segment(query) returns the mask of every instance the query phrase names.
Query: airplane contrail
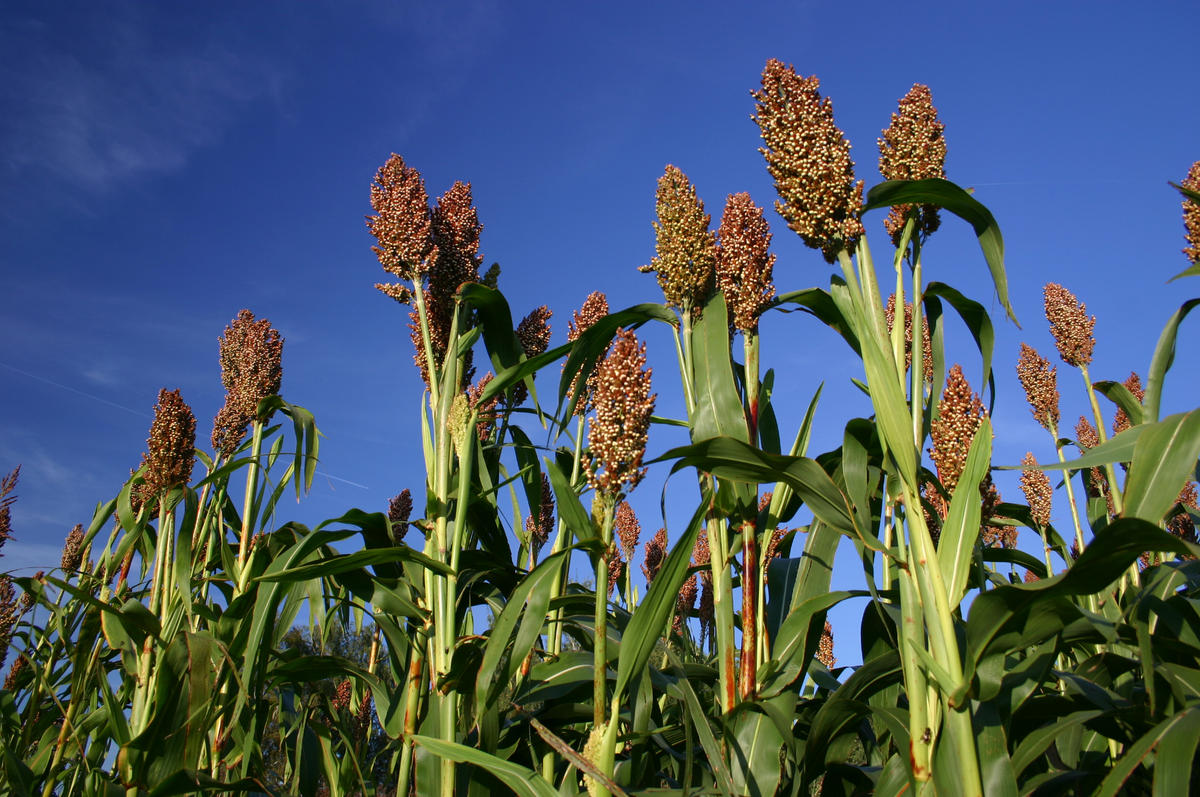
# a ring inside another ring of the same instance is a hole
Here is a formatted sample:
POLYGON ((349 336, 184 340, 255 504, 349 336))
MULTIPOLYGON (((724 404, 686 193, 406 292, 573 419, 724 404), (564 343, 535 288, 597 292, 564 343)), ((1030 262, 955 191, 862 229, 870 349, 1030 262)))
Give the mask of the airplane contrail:
POLYGON ((130 413, 145 418, 152 417, 149 413, 141 411, 113 402, 101 397, 29 372, 6 363, 0 362, 1 366, 29 378, 93 400, 101 403, 130 413))

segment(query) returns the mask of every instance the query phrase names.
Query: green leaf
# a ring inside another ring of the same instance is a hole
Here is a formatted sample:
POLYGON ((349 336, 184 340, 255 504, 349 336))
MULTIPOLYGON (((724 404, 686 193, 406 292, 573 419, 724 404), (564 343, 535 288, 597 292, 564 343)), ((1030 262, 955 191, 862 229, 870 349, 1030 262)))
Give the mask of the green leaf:
POLYGON ((926 297, 937 297, 945 300, 955 309, 971 333, 982 358, 982 384, 986 384, 991 392, 989 407, 994 404, 995 392, 995 382, 991 367, 994 350, 994 329, 984 305, 968 298, 952 287, 942 282, 929 282, 924 291, 926 297))
POLYGON ((695 407, 691 418, 693 443, 719 437, 726 437, 749 442, 749 433, 741 399, 738 394, 732 368, 728 317, 723 293, 716 292, 705 305, 702 316, 693 329, 692 337, 695 407))
POLYGON ((1170 720, 1172 724, 1162 731, 1156 753, 1154 765, 1153 796, 1158 797, 1169 797, 1190 793, 1195 782, 1192 774, 1194 758, 1200 738, 1200 706, 1193 706, 1170 720))
MULTIPOLYGON (((1080 457, 1060 463, 1049 463, 1039 464, 1036 469, 1043 471, 1074 471, 1119 462, 1129 462, 1134 458, 1136 442, 1151 425, 1146 423, 1130 428, 1094 447, 1089 449, 1080 457)), ((1026 470, 1026 465, 1013 465, 1011 466, 992 466, 998 470, 1026 470)))
POLYGON ((1182 271, 1170 278, 1167 283, 1172 282, 1178 279, 1191 276, 1200 276, 1200 262, 1182 271))
POLYGON ((990 421, 985 417, 981 421, 973 439, 961 477, 953 496, 937 549, 937 556, 950 607, 957 607, 968 590, 969 574, 980 531, 981 509, 978 486, 988 472, 990 462, 992 433, 990 421))
POLYGON ((1200 452, 1200 409, 1172 416, 1150 426, 1137 442, 1125 486, 1124 516, 1139 517, 1154 523, 1160 522, 1168 510, 1177 502, 1180 491, 1195 469, 1200 452))
POLYGON ((558 792, 534 771, 515 763, 464 745, 421 735, 412 735, 411 740, 428 750, 437 757, 481 767, 494 775, 520 797, 557 797, 558 792))
POLYGON ((1200 302, 1200 298, 1194 298, 1183 303, 1170 319, 1160 335, 1150 365, 1143 404, 1146 421, 1158 421, 1162 394, 1166 372, 1173 366, 1176 342, 1179 326, 1186 317, 1200 302))
POLYGON ((1140 401, 1121 383, 1110 381, 1101 381, 1094 383, 1093 387, 1125 412, 1129 419, 1131 426, 1140 425, 1144 420, 1144 410, 1140 401))
POLYGON ((1009 301, 1004 260, 1004 245, 999 227, 990 211, 967 192, 950 181, 938 178, 913 181, 887 181, 873 187, 868 194, 862 211, 904 204, 923 204, 934 205, 952 212, 972 225, 988 265, 1000 303, 1014 324, 1020 325, 1009 301))
MULTIPOLYGON (((860 354, 859 342, 851 326, 831 293, 818 288, 811 288, 778 295, 771 309, 781 308, 788 304, 795 304, 802 310, 814 316, 843 337, 855 354, 860 354)), ((844 285, 838 277, 833 279, 844 289, 844 285)))

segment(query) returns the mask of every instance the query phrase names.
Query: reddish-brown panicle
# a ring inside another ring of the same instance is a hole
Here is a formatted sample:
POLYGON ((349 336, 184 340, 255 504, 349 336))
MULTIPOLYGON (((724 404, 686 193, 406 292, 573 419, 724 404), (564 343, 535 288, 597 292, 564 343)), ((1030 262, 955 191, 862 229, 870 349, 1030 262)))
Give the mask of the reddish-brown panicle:
POLYGON ((731 326, 749 334, 757 331, 759 317, 770 304, 775 294, 772 276, 775 255, 768 252, 772 236, 761 208, 755 205, 748 193, 739 193, 728 196, 719 228, 716 267, 718 282, 728 304, 731 326))
POLYGON ((695 609, 698 589, 697 578, 695 573, 685 580, 681 586, 672 625, 673 634, 682 634, 685 622, 695 609))
POLYGON ((1175 513, 1168 518, 1166 524, 1167 530, 1179 538, 1189 542, 1195 543, 1197 538, 1195 523, 1190 513, 1200 513, 1200 502, 1198 498, 1196 482, 1188 481, 1180 492, 1177 502, 1181 505, 1181 511, 1175 513))
POLYGON ((833 263, 841 249, 852 250, 864 231, 860 219, 863 183, 855 180, 849 142, 834 122, 832 102, 819 94, 820 81, 815 77, 801 78, 790 65, 771 58, 762 72, 762 89, 752 93, 756 101, 756 120, 766 147, 761 148, 780 199, 775 208, 807 246, 820 250, 827 262, 833 263))
POLYGON ((1022 342, 1017 368, 1017 373, 1034 417, 1044 428, 1053 433, 1057 428, 1059 417, 1059 393, 1057 389, 1056 366, 1051 366, 1049 361, 1039 355, 1036 350, 1022 342))
MULTIPOLYGON (((568 324, 568 342, 574 342, 584 332, 609 313, 607 298, 603 292, 596 291, 588 295, 579 311, 574 312, 571 320, 568 324)), ((574 414, 582 418, 590 408, 598 369, 595 367, 585 383, 584 390, 576 404, 574 414)), ((574 375, 568 395, 575 395, 578 383, 578 375, 574 375)))
POLYGON ((1033 583, 1039 581, 1040 577, 1032 570, 1026 569, 1023 578, 1024 583, 1033 583))
POLYGON ((0 668, 3 667, 12 638, 13 631, 19 619, 20 613, 19 603, 11 579, 8 575, 0 575, 0 668))
POLYGON ((389 500, 388 517, 391 524, 393 541, 399 544, 407 532, 413 506, 413 502, 410 490, 406 488, 389 500))
POLYGON ((626 564, 620 552, 615 544, 609 546, 606 556, 609 568, 608 573, 608 595, 611 596, 614 590, 620 583, 624 576, 626 564))
MULTIPOLYGON (((1089 497, 1105 496, 1108 505, 1109 514, 1114 513, 1114 507, 1103 468, 1099 467, 1092 467, 1087 471, 1086 487, 1089 497)), ((1087 418, 1081 415, 1075 427, 1076 441, 1081 453, 1097 446, 1100 442, 1097 430, 1087 418)))
MULTIPOLYGON (((1193 265, 1200 264, 1200 203, 1188 198, 1183 201, 1183 218, 1185 229, 1185 240, 1187 244, 1183 252, 1188 259, 1193 265)), ((1181 183, 1184 187, 1194 192, 1200 193, 1200 161, 1196 161, 1190 168, 1187 176, 1181 183)))
POLYGON ((82 524, 78 524, 68 533, 62 551, 60 566, 62 570, 69 572, 77 570, 81 562, 83 554, 84 530, 82 524))
MULTIPOLYGON (((933 364, 931 335, 927 317, 922 313, 922 342, 923 352, 922 361, 923 377, 926 384, 931 384, 933 380, 933 364)), ((906 371, 911 367, 913 335, 912 331, 913 319, 913 306, 911 302, 906 302, 904 309, 905 353, 905 367, 906 371)), ((889 333, 893 330, 894 326, 896 307, 895 293, 889 295, 885 310, 885 319, 889 333)))
POLYGON ((665 528, 660 528, 651 539, 644 545, 644 560, 641 568, 648 585, 654 581, 667 555, 667 537, 665 528))
POLYGON ((595 413, 590 422, 588 438, 590 449, 586 458, 586 469, 589 485, 599 493, 613 497, 631 491, 645 475, 646 469, 642 466, 650 422, 656 399, 651 393, 651 369, 647 366, 645 345, 640 343, 632 330, 619 329, 606 358, 598 365, 594 402, 595 413))
POLYGON ((179 390, 169 391, 162 389, 159 394, 148 440, 148 453, 143 455, 143 464, 146 468, 144 477, 146 494, 156 496, 169 489, 185 485, 189 482, 195 459, 195 419, 190 407, 182 400, 179 390))
MULTIPOLYGON (((519 322, 516 332, 526 358, 532 358, 547 351, 551 337, 551 329, 549 321, 553 314, 547 306, 542 305, 531 312, 519 322)), ((528 389, 523 380, 513 387, 511 393, 511 406, 515 407, 523 404, 528 395, 528 389)))
POLYGON ((473 200, 470 184, 457 181, 439 199, 432 212, 431 221, 432 237, 437 250, 437 257, 429 274, 429 287, 436 305, 453 307, 453 297, 463 283, 478 281, 482 258, 479 252, 479 242, 482 229, 473 200))
POLYGON ((535 558, 548 540, 554 525, 554 495, 548 478, 542 472, 541 477, 541 491, 540 502, 536 516, 532 514, 526 519, 525 526, 535 558))
POLYGON ((1044 299, 1045 315, 1050 324, 1050 330, 1063 361, 1072 366, 1083 366, 1091 363, 1095 342, 1094 334, 1095 316, 1089 318, 1086 313, 1086 305, 1078 301, 1074 294, 1061 285, 1049 282, 1044 289, 1044 299))
POLYGON ((961 366, 955 364, 950 370, 939 407, 938 416, 932 423, 931 432, 933 447, 929 452, 937 469, 938 478, 947 492, 952 495, 963 472, 971 445, 982 418, 987 417, 980 398, 972 391, 962 372, 961 366))
POLYGON ((627 561, 632 561, 632 556, 640 540, 641 527, 634 511, 627 501, 621 501, 616 507, 614 526, 617 532, 622 553, 627 561))
MULTIPOLYGON (((1142 386, 1140 378, 1136 372, 1131 372, 1130 376, 1123 382, 1123 386, 1135 397, 1140 404, 1144 399, 1145 391, 1142 386)), ((1113 432, 1114 436, 1130 428, 1132 424, 1128 415, 1123 408, 1118 407, 1113 420, 1113 432)))
MULTIPOLYGON (((11 515, 11 506, 16 500, 16 496, 11 494, 19 481, 20 466, 18 466, 0 480, 0 550, 12 536, 11 515)), ((1 551, 0 556, 4 556, 1 551)))
POLYGON ((709 229, 711 220, 691 183, 683 172, 673 165, 668 165, 658 183, 656 195, 656 220, 653 224, 656 234, 656 255, 648 265, 639 268, 644 272, 655 272, 667 304, 683 312, 702 307, 712 291, 716 258, 715 234, 709 229))
POLYGON ((1050 479, 1046 473, 1038 469, 1038 463, 1032 452, 1027 452, 1021 463, 1024 467, 1020 479, 1020 484, 1035 523, 1044 528, 1049 524, 1052 503, 1052 491, 1050 479))
MULTIPOLYGON (((402 279, 417 283, 429 268, 434 249, 431 233, 431 216, 428 197, 421 174, 415 169, 406 166, 401 156, 393 153, 379 170, 371 187, 371 205, 378 215, 366 217, 368 228, 378 243, 373 248, 384 270, 402 279)), ((376 286, 383 290, 386 286, 376 286)))
MULTIPOLYGON (((946 145, 944 135, 944 124, 938 120, 938 113, 932 102, 930 88, 921 84, 914 84, 907 94, 899 100, 899 108, 891 117, 891 123, 878 140, 880 154, 879 169, 886 180, 918 180, 945 177, 946 145)), ((940 226, 938 207, 930 205, 900 205, 893 207, 884 225, 897 246, 905 223, 910 216, 915 216, 917 232, 928 236, 940 226)))
POLYGON ((212 437, 213 447, 225 457, 232 455, 245 435, 246 427, 255 420, 266 422, 270 414, 258 417, 258 406, 263 399, 280 392, 282 373, 281 359, 284 340, 267 319, 256 320, 251 310, 243 309, 225 330, 219 341, 219 358, 223 384, 226 389, 225 402, 215 419, 212 437))
POLYGON ((485 401, 481 400, 484 391, 494 378, 493 373, 489 372, 467 389, 469 407, 478 412, 478 419, 476 425, 476 430, 479 440, 486 441, 490 436, 495 424, 496 409, 499 402, 499 395, 493 396, 485 401))

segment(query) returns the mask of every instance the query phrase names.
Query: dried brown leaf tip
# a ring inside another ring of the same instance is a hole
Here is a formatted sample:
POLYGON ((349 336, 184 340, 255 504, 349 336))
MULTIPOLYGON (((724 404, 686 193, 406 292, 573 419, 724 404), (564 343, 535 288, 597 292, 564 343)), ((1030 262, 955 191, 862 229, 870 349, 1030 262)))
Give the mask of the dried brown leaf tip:
MULTIPOLYGON (((19 480, 20 466, 16 468, 0 480, 0 550, 12 536, 11 517, 11 506, 16 500, 16 496, 12 494, 19 480)), ((1 551, 0 556, 4 556, 1 551)))
POLYGON ((651 539, 645 544, 642 571, 648 585, 654 581, 667 555, 667 537, 665 528, 660 528, 651 539))
POLYGON ((1094 333, 1095 315, 1089 319, 1086 313, 1086 305, 1078 301, 1074 294, 1061 285, 1049 282, 1044 289, 1044 299, 1045 315, 1050 324, 1050 330, 1063 361, 1072 366, 1083 366, 1091 363, 1095 342, 1094 333))
POLYGON ((266 423, 270 415, 258 418, 258 405, 265 398, 279 393, 282 379, 282 351, 284 340, 266 318, 257 320, 251 311, 244 308, 225 330, 218 342, 222 381, 226 389, 225 402, 215 418, 212 439, 213 447, 222 455, 228 457, 232 455, 244 437, 248 425, 256 419, 266 423))
MULTIPOLYGON (((1192 264, 1200 264, 1200 204, 1190 199, 1184 199, 1183 204, 1183 218, 1185 229, 1185 240, 1188 246, 1182 251, 1192 264)), ((1196 161, 1190 168, 1187 176, 1181 183, 1184 187, 1194 192, 1200 193, 1200 161, 1196 161)))
POLYGON ((971 444, 982 420, 987 414, 978 395, 973 392, 964 376, 960 365, 956 364, 950 370, 942 396, 938 416, 933 422, 931 428, 933 447, 929 452, 936 467, 939 480, 947 492, 952 495, 964 470, 971 444))
POLYGON ((715 234, 709 229, 711 220, 694 187, 683 172, 673 165, 668 165, 658 183, 656 195, 656 220, 653 224, 656 234, 656 255, 649 264, 639 269, 644 272, 655 272, 667 304, 683 312, 702 307, 712 292, 716 259, 715 234))
MULTIPOLYGON (((892 114, 891 123, 878 140, 880 154, 879 169, 886 180, 918 180, 945 177, 946 145, 944 135, 944 127, 933 104, 929 86, 916 83, 900 101, 898 111, 892 114)), ((885 226, 894 244, 898 245, 905 223, 909 217, 915 217, 917 232, 926 236, 937 230, 941 222, 937 207, 930 205, 900 205, 893 207, 885 222, 885 226)))
MULTIPOLYGON (((1130 376, 1121 384, 1136 398, 1139 403, 1144 400, 1145 394, 1140 378, 1136 372, 1131 372, 1130 376)), ((1113 420, 1113 432, 1114 436, 1130 428, 1132 424, 1125 410, 1118 407, 1113 420)))
POLYGON ((1054 434, 1060 417, 1059 402, 1060 397, 1057 387, 1056 366, 1051 366, 1048 360, 1040 356, 1036 350, 1022 342, 1017 368, 1017 373, 1034 417, 1046 429, 1054 434))
MULTIPOLYGON (((435 253, 431 230, 431 216, 428 197, 423 179, 417 170, 407 166, 401 156, 393 153, 379 170, 371 187, 371 204, 377 215, 367 217, 367 225, 378 244, 372 248, 386 272, 418 284, 423 273, 429 270, 432 257, 435 253)), ((396 294, 392 286, 378 285, 380 289, 399 300, 406 301, 396 294)), ((394 286, 401 290, 405 286, 394 286)))
POLYGON ((74 571, 78 569, 83 556, 84 530, 82 524, 77 524, 68 534, 63 547, 60 563, 61 569, 68 572, 74 571))
POLYGON ((553 491, 546 475, 542 472, 540 502, 536 516, 532 515, 526 519, 525 528, 535 558, 548 540, 554 525, 554 511, 555 507, 553 491))
POLYGON ((645 452, 650 421, 657 395, 651 395, 651 370, 646 363, 646 349, 631 330, 619 329, 606 358, 598 365, 594 401, 595 412, 589 427, 589 451, 586 468, 589 486, 607 496, 614 497, 633 490, 647 472, 642 465, 645 452))
POLYGON ((771 234, 762 209, 755 204, 748 193, 739 193, 728 196, 719 229, 716 268, 719 286, 725 296, 729 310, 731 326, 749 334, 757 331, 759 317, 769 306, 775 294, 772 276, 775 255, 769 253, 771 234))
POLYGON ((1038 469, 1038 463, 1032 452, 1027 452, 1021 463, 1023 468, 1020 480, 1020 484, 1035 523, 1043 528, 1049 524, 1052 504, 1052 491, 1050 479, 1046 473, 1038 469))
POLYGON ((831 623, 826 620, 818 647, 816 657, 826 668, 832 670, 836 664, 836 659, 834 653, 834 643, 831 623))
MULTIPOLYGON (((551 337, 551 329, 549 321, 554 313, 545 304, 532 311, 519 322, 515 332, 527 359, 544 353, 548 349, 551 337)), ((528 396, 528 389, 523 381, 513 387, 511 393, 511 406, 516 407, 522 405, 528 396)))
POLYGON ((388 517, 391 524, 393 541, 397 544, 401 542, 407 531, 413 507, 413 502, 410 489, 406 488, 389 500, 388 517))
MULTIPOLYGON (((930 330, 927 317, 922 314, 922 342, 923 350, 922 365, 924 381, 928 384, 932 384, 933 376, 933 362, 930 330)), ((904 309, 905 341, 905 367, 906 371, 911 367, 912 357, 912 344, 913 306, 911 302, 906 302, 904 309)), ((894 329, 896 302, 894 293, 889 296, 885 309, 885 319, 889 333, 894 329)))
MULTIPOLYGON (((606 296, 603 292, 596 291, 588 295, 579 311, 574 312, 571 320, 568 324, 568 342, 574 342, 584 332, 609 313, 609 307, 606 296)), ((583 417, 590 408, 596 380, 597 370, 593 369, 577 402, 574 411, 576 416, 583 417)), ((574 375, 568 395, 575 395, 578 383, 578 375, 574 375)))
POLYGON ((169 391, 162 389, 159 394, 148 440, 148 452, 143 456, 145 496, 157 496, 169 489, 185 485, 189 482, 195 459, 195 419, 190 407, 182 400, 179 390, 169 391))
POLYGON ((833 263, 841 249, 852 250, 864 231, 860 220, 863 183, 855 180, 850 144, 834 122, 832 102, 819 94, 820 81, 815 77, 800 78, 790 66, 771 58, 762 72, 762 89, 753 93, 756 103, 756 120, 766 147, 761 148, 780 199, 775 208, 807 246, 820 250, 827 262, 833 263))

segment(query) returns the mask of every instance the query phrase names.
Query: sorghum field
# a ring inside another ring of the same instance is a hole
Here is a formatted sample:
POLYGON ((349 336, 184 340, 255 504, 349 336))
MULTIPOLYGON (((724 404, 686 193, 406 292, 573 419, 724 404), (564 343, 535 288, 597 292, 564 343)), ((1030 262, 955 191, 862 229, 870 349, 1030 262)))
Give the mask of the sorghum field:
MULTIPOLYGON (((1200 298, 1162 309, 1158 349, 1120 374, 1091 373, 1095 321, 1069 285, 1008 284, 1000 222, 968 190, 944 179, 946 142, 929 87, 913 85, 877 142, 882 181, 866 192, 818 79, 768 60, 751 107, 778 198, 773 216, 741 192, 708 209, 684 172, 668 165, 657 185, 656 251, 648 257, 645 304, 615 308, 597 291, 569 315, 569 343, 550 349, 549 307, 515 319, 497 271, 481 272, 478 217, 469 185, 459 181, 434 200, 416 166, 393 154, 362 184, 382 292, 406 311, 424 400, 405 437, 410 457, 424 457, 425 482, 395 496, 387 512, 355 508, 312 527, 286 521, 276 504, 310 486, 319 454, 318 424, 299 396, 280 397, 283 334, 247 309, 226 326, 218 347, 226 401, 208 434, 177 390, 160 392, 140 468, 66 539, 59 569, 0 579, 0 794, 556 795, 1183 794, 1200 790, 1200 549, 1196 536, 1200 410, 1162 416, 1181 326, 1200 298), (842 419, 841 445, 825 452, 808 445, 821 393, 776 395, 771 363, 760 361, 759 318, 781 310, 796 327, 821 323, 839 334, 874 413, 842 419), (1014 369, 1045 439, 1020 465, 1021 496, 1000 496, 993 482, 994 402, 993 369, 1014 369), (625 500, 648 485, 649 465, 699 490, 687 525, 657 530, 625 500), (827 268, 817 286, 776 285, 771 237, 797 234, 827 268), (993 351, 994 325, 1015 323, 1009 291, 1043 291, 1045 319, 1022 319, 1030 339, 1054 341, 1054 348, 993 351), (852 598, 862 604, 860 635, 862 666, 838 667, 827 611, 852 598), (975 263, 924 262, 925 244, 948 225, 966 225, 979 239, 975 263), (679 371, 651 373, 639 331, 661 324, 673 335, 679 371), (953 273, 967 268, 990 274, 998 313, 952 286, 953 273), (683 428, 688 443, 665 451, 646 447, 662 425, 683 428), (970 360, 951 362, 947 337, 964 329, 970 360), (679 396, 686 418, 656 415, 658 396, 679 396), (1091 408, 1077 423, 1059 413, 1066 393, 1091 408), (855 573, 854 590, 830 589, 834 563, 855 573), (588 578, 572 578, 571 562, 588 562, 588 578)), ((1176 284, 1200 297, 1200 161, 1177 183, 1186 242, 1176 284)), ((20 519, 20 463, 3 463, 0 545, 20 519)))

